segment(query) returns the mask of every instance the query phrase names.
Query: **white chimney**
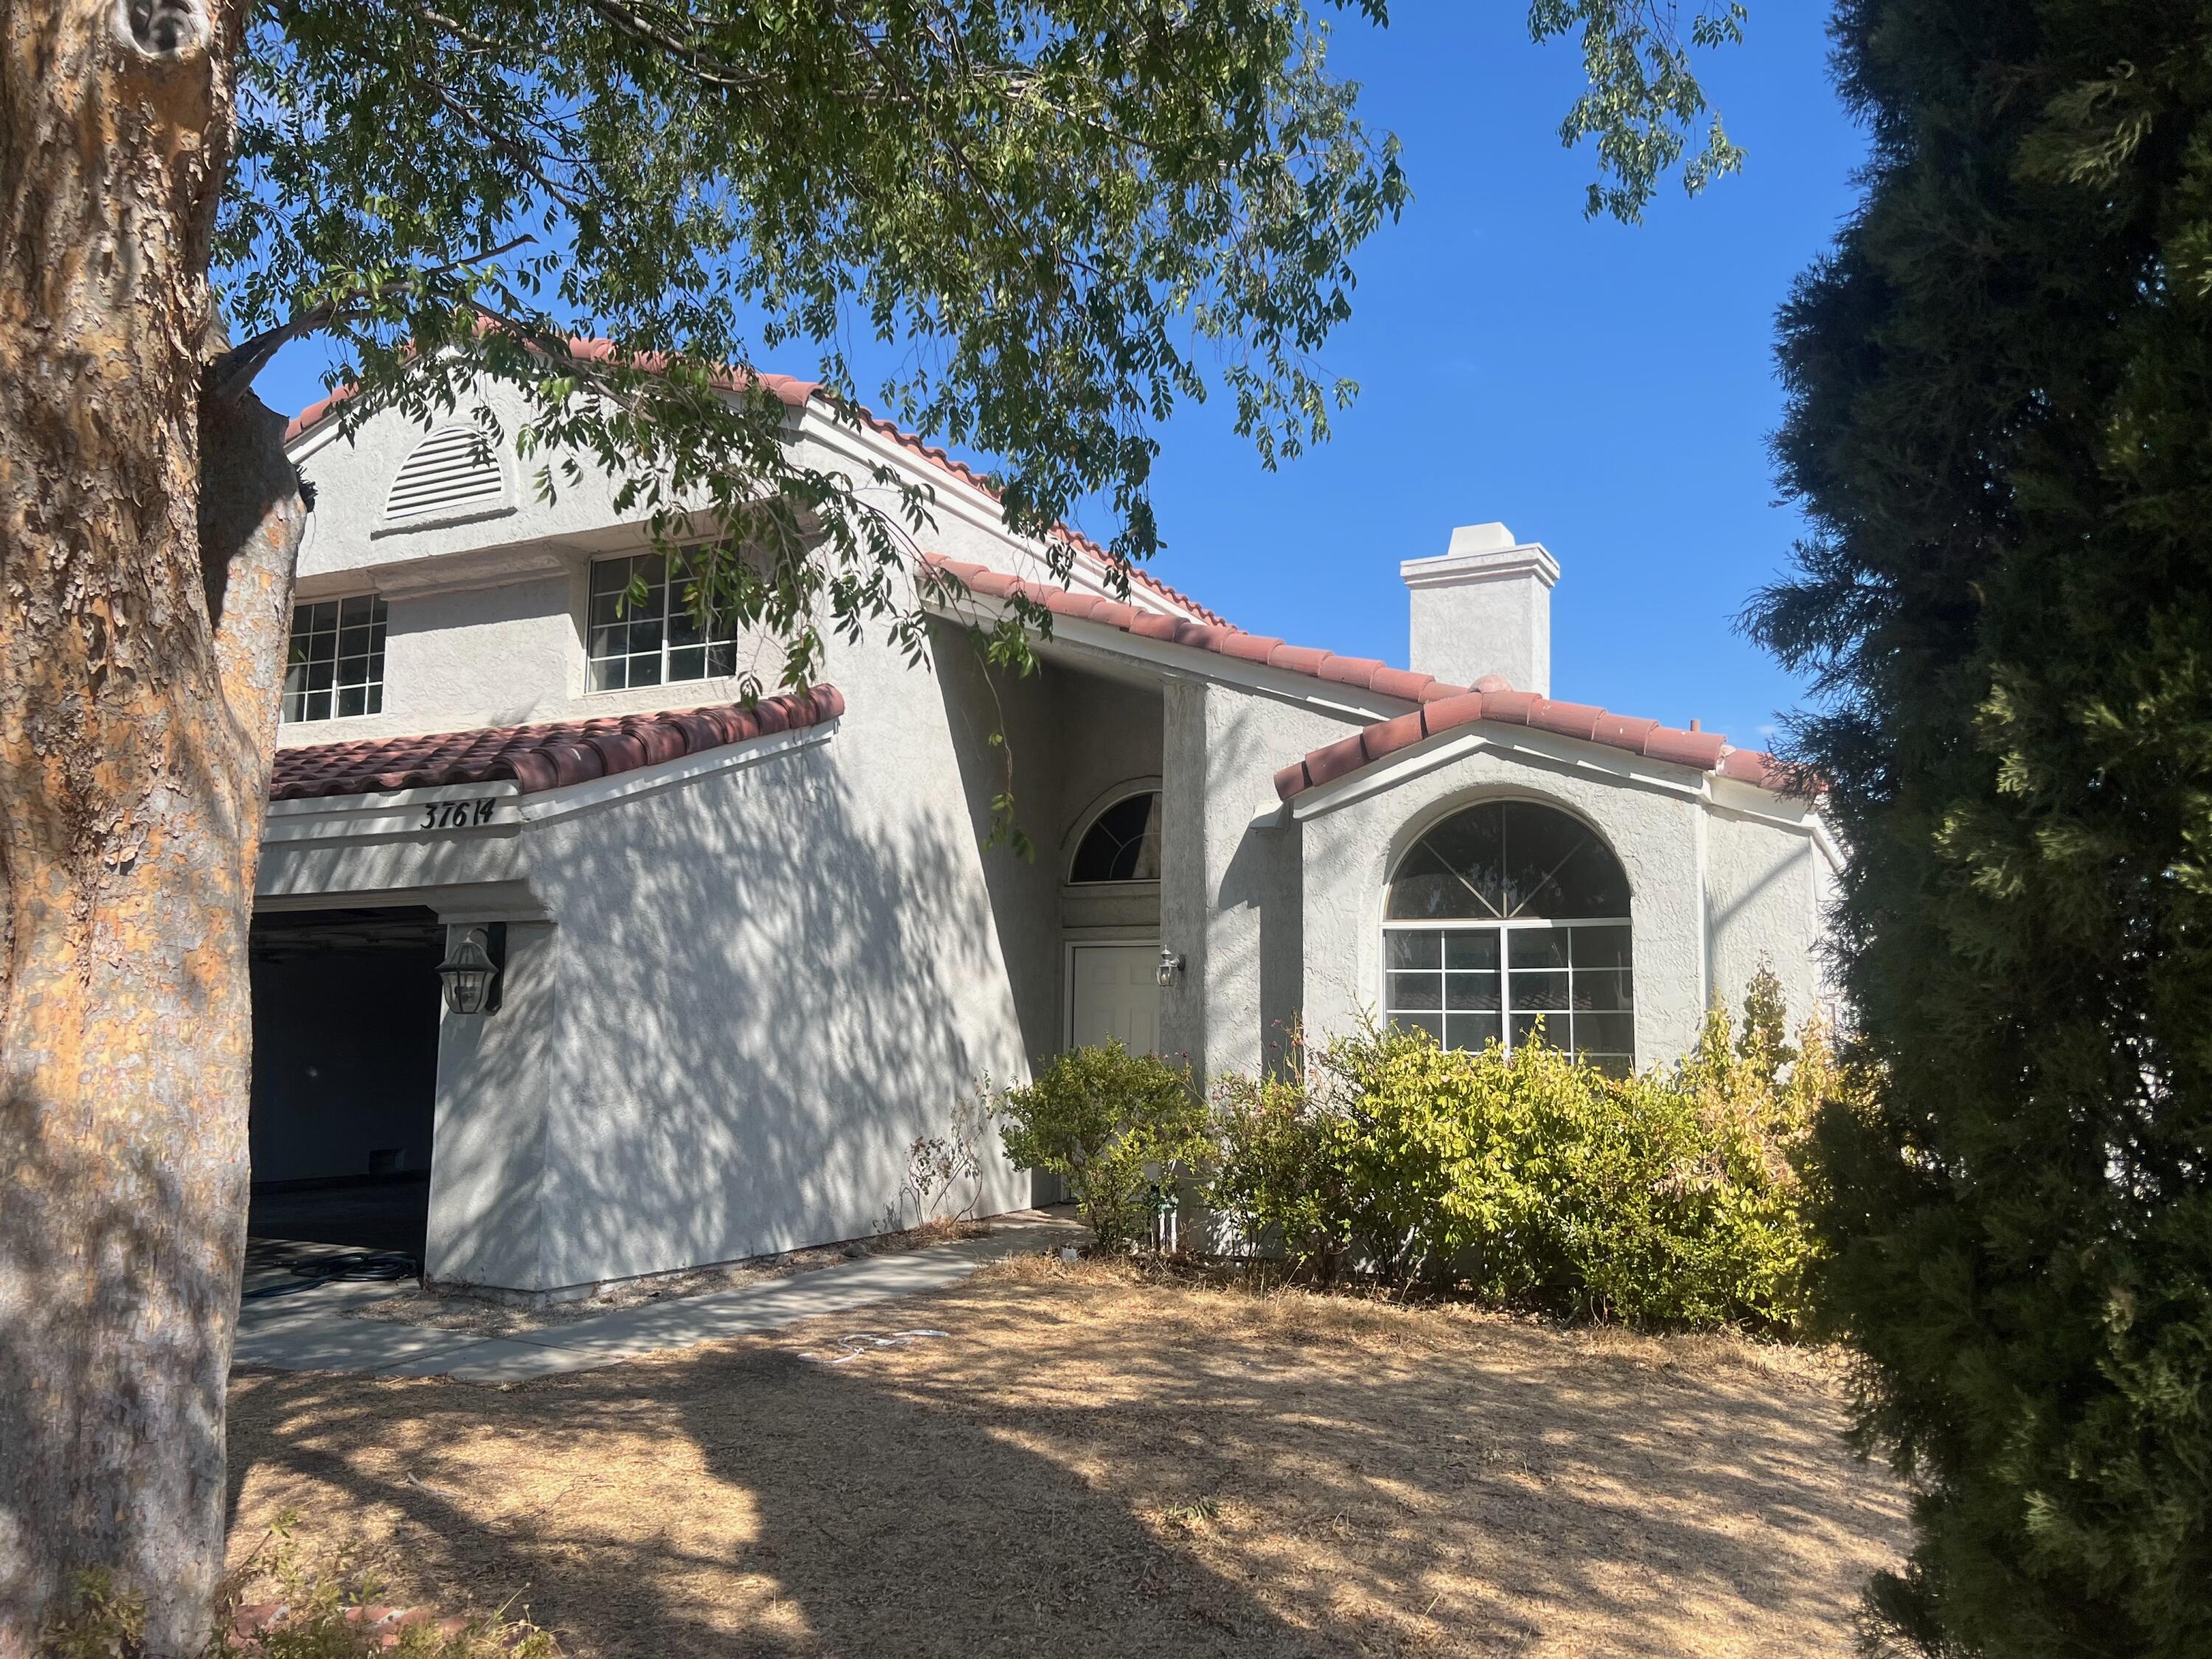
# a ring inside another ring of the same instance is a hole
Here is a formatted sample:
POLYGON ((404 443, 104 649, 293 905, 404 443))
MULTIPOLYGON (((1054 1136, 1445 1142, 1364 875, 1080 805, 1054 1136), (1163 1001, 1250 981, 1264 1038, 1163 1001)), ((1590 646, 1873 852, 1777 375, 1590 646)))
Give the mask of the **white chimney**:
POLYGON ((1409 666, 1447 682, 1471 687, 1486 676, 1500 676, 1514 689, 1550 696, 1549 602, 1560 568, 1547 550, 1538 543, 1518 543, 1504 524, 1494 522, 1455 528, 1443 556, 1402 562, 1400 571, 1410 591, 1411 635, 1409 666))

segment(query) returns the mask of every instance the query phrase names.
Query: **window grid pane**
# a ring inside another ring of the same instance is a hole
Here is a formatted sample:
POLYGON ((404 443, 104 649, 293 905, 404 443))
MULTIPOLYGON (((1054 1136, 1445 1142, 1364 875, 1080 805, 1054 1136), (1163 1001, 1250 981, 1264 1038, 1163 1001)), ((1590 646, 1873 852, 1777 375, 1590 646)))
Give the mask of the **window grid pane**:
POLYGON ((710 617, 704 624, 691 613, 691 597, 696 586, 680 565, 673 580, 665 556, 656 553, 600 559, 592 563, 586 620, 588 678, 592 690, 613 690, 727 677, 736 672, 736 629, 734 622, 710 617), (633 584, 641 584, 642 595, 633 599, 633 584))
POLYGON ((1507 1049, 1529 1042, 1540 1028, 1543 1040, 1613 1073, 1626 1075, 1634 1066, 1633 991, 1630 929, 1624 921, 1575 925, 1460 927, 1445 929, 1389 928, 1385 933, 1385 1017, 1391 1024, 1426 1030, 1446 1047, 1474 1049, 1501 1039, 1507 1049))
POLYGON ((280 708, 280 720, 290 723, 381 713, 387 619, 386 602, 378 595, 361 595, 295 606, 289 631, 286 674, 280 708))

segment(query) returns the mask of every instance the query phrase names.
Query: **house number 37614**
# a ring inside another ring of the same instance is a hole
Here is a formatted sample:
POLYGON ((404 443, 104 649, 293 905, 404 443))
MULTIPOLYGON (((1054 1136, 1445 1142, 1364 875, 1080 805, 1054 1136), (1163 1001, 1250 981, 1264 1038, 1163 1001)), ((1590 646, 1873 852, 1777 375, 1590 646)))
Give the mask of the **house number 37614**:
POLYGON ((492 821, 495 802, 489 798, 477 800, 426 804, 423 808, 424 817, 417 828, 425 830, 441 829, 452 830, 484 824, 492 821))

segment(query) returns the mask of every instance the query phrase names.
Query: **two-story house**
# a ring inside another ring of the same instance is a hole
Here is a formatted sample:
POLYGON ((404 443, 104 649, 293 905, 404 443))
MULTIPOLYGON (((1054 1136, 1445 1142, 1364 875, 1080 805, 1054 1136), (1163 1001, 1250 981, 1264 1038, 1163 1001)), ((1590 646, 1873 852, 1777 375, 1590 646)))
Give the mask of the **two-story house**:
MULTIPOLYGON (((345 440, 326 406, 294 422, 292 453, 314 491, 257 907, 255 1170, 262 1229, 420 1250, 433 1279, 543 1294, 869 1234, 893 1205, 914 1138, 939 1131, 981 1077, 1014 1080, 1066 1044, 1109 1036, 1187 1056, 1200 1077, 1272 1063, 1294 1026, 1323 1036, 1371 1012, 1465 1047, 1545 1036, 1624 1069, 1679 1056, 1713 999, 1735 1000, 1764 958, 1802 1012, 1820 993, 1816 948, 1837 854, 1812 805, 1784 792, 1766 758, 1721 738, 1549 697, 1550 553, 1491 524, 1456 530, 1442 556, 1408 560, 1411 665, 1404 669, 1249 634, 1144 575, 1119 599, 1089 549, 1063 590, 974 473, 884 423, 842 424, 802 385, 782 386, 802 461, 864 478, 884 464, 934 492, 925 553, 964 580, 965 595, 938 604, 927 671, 884 641, 833 645, 824 685, 744 710, 734 702, 755 643, 701 629, 601 477, 544 503, 463 423, 425 429, 386 412, 345 440), (989 684, 965 632, 1027 580, 1055 616, 1039 676, 989 684), (498 963, 488 1012, 457 1012, 441 999, 438 966, 465 935, 498 963), (1034 860, 983 844, 1006 758, 988 738, 1004 727, 1034 860), (377 1211, 380 1192, 416 1206, 392 1238, 347 1232, 348 1204, 377 1211)), ((1026 1204, 1031 1185, 990 1148, 984 1211, 1026 1204)))

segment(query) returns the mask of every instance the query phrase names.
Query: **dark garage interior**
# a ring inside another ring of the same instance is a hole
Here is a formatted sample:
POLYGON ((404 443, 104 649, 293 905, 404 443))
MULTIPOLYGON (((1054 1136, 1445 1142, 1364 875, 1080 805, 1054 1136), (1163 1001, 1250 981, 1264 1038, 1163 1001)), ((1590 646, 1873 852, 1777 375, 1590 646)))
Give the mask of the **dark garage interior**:
POLYGON ((421 1263, 427 1227, 441 998, 437 967, 444 954, 444 928, 427 908, 307 910, 255 916, 251 953, 254 1047, 250 1127, 252 1179, 249 1231, 254 1239, 404 1254, 421 1263))

